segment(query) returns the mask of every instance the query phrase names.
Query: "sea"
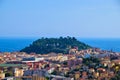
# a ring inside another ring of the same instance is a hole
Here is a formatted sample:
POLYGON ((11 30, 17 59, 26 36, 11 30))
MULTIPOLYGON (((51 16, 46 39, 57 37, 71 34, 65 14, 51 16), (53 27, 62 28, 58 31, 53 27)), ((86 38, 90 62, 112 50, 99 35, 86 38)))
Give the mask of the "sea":
MULTIPOLYGON (((32 42, 40 38, 0 38, 0 52, 14 52, 19 51, 27 46, 30 46, 28 45, 32 44, 32 42)), ((111 50, 115 52, 120 52, 120 39, 110 38, 77 38, 78 40, 87 44, 93 47, 95 47, 99 48, 103 50, 111 50)))

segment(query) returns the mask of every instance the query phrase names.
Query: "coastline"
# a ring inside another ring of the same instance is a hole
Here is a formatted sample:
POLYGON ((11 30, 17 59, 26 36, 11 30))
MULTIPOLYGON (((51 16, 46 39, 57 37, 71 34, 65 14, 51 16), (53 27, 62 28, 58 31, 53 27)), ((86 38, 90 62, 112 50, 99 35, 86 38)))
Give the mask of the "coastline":
MULTIPOLYGON (((25 37, 27 38, 23 37, 18 38, 20 37, 0 37, 0 45, 1 43, 0 47, 0 51, 5 52, 11 52, 18 51, 23 48, 29 45, 34 41, 40 38, 34 37, 25 37)), ((120 52, 120 38, 77 38, 78 40, 92 46, 92 47, 96 47, 101 49, 104 50, 111 50, 115 52, 120 52)))

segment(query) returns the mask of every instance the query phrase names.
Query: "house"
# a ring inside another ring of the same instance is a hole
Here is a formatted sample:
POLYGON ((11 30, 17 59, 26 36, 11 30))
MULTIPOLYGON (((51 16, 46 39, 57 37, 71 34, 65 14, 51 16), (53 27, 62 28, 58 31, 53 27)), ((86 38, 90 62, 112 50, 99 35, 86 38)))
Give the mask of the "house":
POLYGON ((83 71, 82 74, 82 78, 85 79, 88 77, 87 72, 83 71))
POLYGON ((120 60, 112 60, 112 63, 115 64, 120 64, 120 60))
POLYGON ((48 73, 52 73, 55 69, 54 66, 53 68, 49 68, 48 71, 48 73))
POLYGON ((22 76, 31 76, 36 75, 41 77, 45 76, 45 72, 46 73, 44 70, 26 70, 25 72, 24 70, 24 75, 22 76))
POLYGON ((32 80, 46 80, 46 78, 44 77, 42 77, 35 75, 33 77, 32 75, 32 80))
POLYGON ((93 75, 96 79, 97 78, 99 77, 99 72, 94 72, 93 75))
POLYGON ((102 61, 101 64, 106 67, 106 66, 110 66, 111 64, 111 62, 109 61, 102 61))
POLYGON ((105 72, 106 70, 103 68, 98 68, 97 71, 101 72, 105 72))
POLYGON ((75 80, 78 80, 80 77, 80 72, 75 72, 75 80))
POLYGON ((5 73, 2 72, 4 71, 0 71, 0 79, 4 79, 5 77, 5 73))
POLYGON ((18 77, 23 76, 24 72, 24 70, 22 69, 15 68, 14 75, 16 77, 18 77))
POLYGON ((95 69, 94 68, 90 68, 89 71, 91 73, 95 72, 95 69))
POLYGON ((60 62, 65 61, 69 60, 68 59, 68 56, 62 56, 62 59, 61 57, 60 62))

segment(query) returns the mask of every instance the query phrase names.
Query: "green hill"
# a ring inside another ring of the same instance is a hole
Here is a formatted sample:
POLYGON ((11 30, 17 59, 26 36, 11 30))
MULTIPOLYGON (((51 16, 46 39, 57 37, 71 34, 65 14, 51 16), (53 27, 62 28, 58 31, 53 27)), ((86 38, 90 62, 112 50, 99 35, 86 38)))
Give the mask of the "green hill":
POLYGON ((29 46, 24 48, 24 49, 21 50, 21 52, 25 52, 29 53, 34 52, 38 54, 44 54, 52 52, 59 53, 68 53, 69 49, 77 47, 79 51, 80 50, 91 48, 92 47, 88 45, 79 41, 74 37, 61 37, 59 38, 42 38, 35 41, 30 45, 29 46))

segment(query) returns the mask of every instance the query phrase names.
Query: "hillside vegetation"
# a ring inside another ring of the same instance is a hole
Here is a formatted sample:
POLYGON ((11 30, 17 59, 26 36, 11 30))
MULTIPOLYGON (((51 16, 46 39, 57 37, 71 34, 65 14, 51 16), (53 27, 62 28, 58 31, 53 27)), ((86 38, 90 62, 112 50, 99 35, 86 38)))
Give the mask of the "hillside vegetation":
POLYGON ((25 52, 29 53, 34 52, 38 54, 44 54, 52 52, 59 53, 68 53, 68 51, 72 48, 76 48, 77 46, 78 50, 81 50, 90 48, 92 47, 88 45, 79 41, 74 37, 61 37, 59 38, 42 38, 35 41, 30 45, 29 46, 24 48, 24 49, 21 50, 21 52, 25 52))

